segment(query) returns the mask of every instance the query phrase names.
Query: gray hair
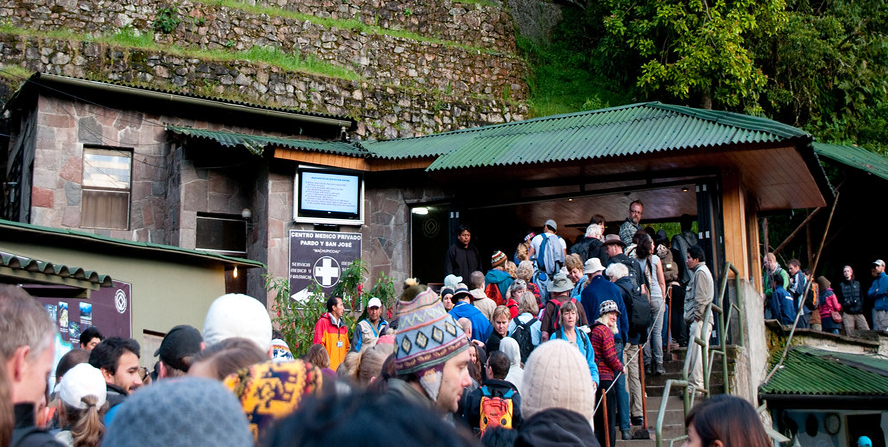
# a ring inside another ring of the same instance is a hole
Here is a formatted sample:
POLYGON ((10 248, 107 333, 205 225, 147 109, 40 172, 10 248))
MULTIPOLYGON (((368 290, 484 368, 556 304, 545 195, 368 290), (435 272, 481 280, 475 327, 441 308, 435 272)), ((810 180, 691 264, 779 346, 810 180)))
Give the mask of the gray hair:
POLYGON ((535 297, 533 293, 529 291, 525 291, 519 298, 519 312, 524 313, 529 313, 535 316, 539 313, 539 307, 535 297))
POLYGON ((528 260, 523 260, 525 261, 521 261, 517 267, 516 273, 517 277, 528 281, 532 279, 534 269, 533 262, 528 260))
POLYGON ((469 279, 470 286, 474 289, 483 288, 485 284, 485 277, 483 273, 479 271, 475 271, 470 274, 469 279))
POLYGON ((585 238, 600 238, 602 231, 600 224, 591 224, 586 228, 585 238))
POLYGON ((55 330, 55 324, 51 321, 47 312, 38 302, 25 291, 19 287, 10 285, 0 285, 0 335, 0 355, 4 362, 8 361, 19 347, 26 346, 30 347, 29 357, 34 358, 40 355, 44 349, 50 346, 55 330))
POLYGON ((606 270, 606 274, 613 283, 623 277, 628 276, 628 268, 626 265, 619 262, 615 262, 608 266, 606 270))

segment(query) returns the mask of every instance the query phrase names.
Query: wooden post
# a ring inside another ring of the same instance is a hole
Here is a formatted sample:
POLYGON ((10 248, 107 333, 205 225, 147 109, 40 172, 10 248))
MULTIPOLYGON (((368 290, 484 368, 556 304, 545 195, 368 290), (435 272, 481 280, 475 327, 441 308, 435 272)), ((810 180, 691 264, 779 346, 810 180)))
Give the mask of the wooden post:
POLYGON ((606 394, 607 390, 605 389, 602 393, 602 397, 603 417, 605 447, 611 447, 609 437, 610 439, 610 434, 609 417, 607 409, 607 399, 606 394))
MULTIPOLYGON (((639 350, 638 361, 639 361, 640 377, 641 392, 642 398, 643 416, 642 428, 646 430, 648 426, 647 422, 646 399, 646 393, 645 376, 643 356, 643 345, 639 350)), ((650 343, 650 340, 647 341, 650 343)))

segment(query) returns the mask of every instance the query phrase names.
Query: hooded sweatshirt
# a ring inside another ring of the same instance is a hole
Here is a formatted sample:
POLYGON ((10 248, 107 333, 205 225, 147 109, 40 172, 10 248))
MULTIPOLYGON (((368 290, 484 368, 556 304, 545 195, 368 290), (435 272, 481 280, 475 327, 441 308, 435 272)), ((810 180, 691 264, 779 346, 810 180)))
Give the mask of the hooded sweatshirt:
POLYGON ((542 411, 525 420, 519 430, 518 436, 515 442, 515 447, 531 446, 536 447, 601 447, 592 430, 590 422, 577 412, 560 408, 551 408, 542 411))

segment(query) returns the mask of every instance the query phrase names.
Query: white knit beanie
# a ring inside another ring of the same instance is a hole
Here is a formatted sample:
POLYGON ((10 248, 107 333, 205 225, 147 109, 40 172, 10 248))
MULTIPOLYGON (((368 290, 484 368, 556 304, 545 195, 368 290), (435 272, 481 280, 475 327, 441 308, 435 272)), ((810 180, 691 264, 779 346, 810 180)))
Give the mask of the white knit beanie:
POLYGON ((526 365, 521 395, 521 408, 522 418, 526 419, 543 410, 551 408, 561 408, 575 411, 591 421, 593 416, 595 387, 586 360, 576 347, 563 340, 556 339, 545 342, 536 348, 531 354, 526 365))
POLYGON ((236 337, 246 338, 254 342, 265 352, 270 349, 272 337, 272 325, 269 315, 265 306, 255 298, 241 294, 227 294, 219 297, 211 305, 207 313, 203 330, 203 339, 208 347, 218 343, 225 339, 236 337))

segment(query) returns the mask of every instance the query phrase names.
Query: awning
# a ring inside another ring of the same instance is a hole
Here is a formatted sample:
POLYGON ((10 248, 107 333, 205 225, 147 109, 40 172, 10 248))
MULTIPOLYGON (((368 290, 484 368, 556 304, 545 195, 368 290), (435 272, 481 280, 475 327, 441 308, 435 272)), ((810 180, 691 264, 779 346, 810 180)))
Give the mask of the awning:
POLYGON ((97 290, 101 287, 112 287, 112 278, 108 275, 100 274, 96 272, 78 267, 38 260, 5 252, 0 251, 0 277, 4 282, 29 283, 60 285, 92 290, 97 290))
POLYGON ((824 157, 877 176, 888 181, 888 158, 869 150, 859 147, 843 145, 838 145, 816 142, 812 144, 818 156, 824 157))
POLYGON ((252 135, 223 131, 217 131, 187 127, 168 125, 167 130, 171 132, 193 138, 200 138, 214 141, 225 147, 244 147, 252 153, 261 156, 268 147, 282 147, 291 149, 326 153, 356 157, 366 157, 368 152, 357 147, 351 143, 336 141, 320 141, 259 135, 252 135))

